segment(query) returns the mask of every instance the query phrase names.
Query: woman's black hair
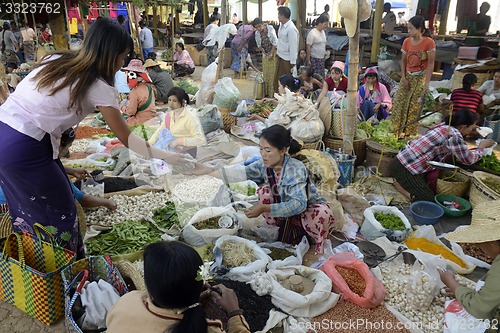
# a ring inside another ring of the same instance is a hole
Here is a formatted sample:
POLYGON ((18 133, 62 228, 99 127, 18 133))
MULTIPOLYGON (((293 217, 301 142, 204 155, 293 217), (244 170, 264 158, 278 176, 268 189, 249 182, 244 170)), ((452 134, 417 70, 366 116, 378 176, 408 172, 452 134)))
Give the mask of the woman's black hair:
POLYGON ((314 71, 311 67, 307 66, 303 66, 302 68, 301 66, 301 74, 302 72, 306 72, 306 73, 308 77, 312 77, 314 75, 314 71))
POLYGON ((429 31, 425 26, 425 18, 417 15, 409 19, 409 23, 411 23, 416 29, 421 31, 422 35, 425 37, 429 37, 431 36, 429 31))
POLYGON ((149 52, 148 55, 148 59, 152 59, 152 60, 156 61, 157 57, 157 54, 154 52, 149 52))
POLYGON ((258 25, 263 23, 262 19, 258 17, 256 18, 251 22, 253 23, 251 23, 254 28, 258 25))
POLYGON ((316 25, 321 23, 328 22, 329 22, 328 18, 324 15, 320 15, 316 20, 316 25))
POLYGON ((478 119, 477 114, 473 112, 469 109, 463 108, 465 109, 460 109, 455 112, 451 115, 446 115, 444 119, 445 124, 455 127, 462 126, 460 125, 470 126, 476 123, 478 119))
POLYGON ((182 312, 184 318, 171 329, 167 332, 174 333, 207 333, 207 323, 205 313, 199 305, 189 309, 188 307, 199 302, 199 298, 203 287, 203 281, 196 281, 198 269, 203 263, 199 254, 191 247, 183 243, 176 241, 160 241, 147 246, 144 251, 144 277, 146 288, 154 304, 160 308, 173 309, 187 309, 182 312))
POLYGON ((183 102, 184 100, 186 105, 190 103, 190 100, 188 94, 182 88, 178 87, 175 87, 171 88, 167 95, 167 99, 171 96, 176 96, 180 104, 183 105, 185 104, 183 102))
POLYGON ((283 126, 281 125, 274 125, 262 130, 260 138, 264 139, 272 146, 280 150, 289 147, 288 153, 292 155, 300 151, 302 147, 300 143, 291 137, 291 131, 283 126))
POLYGON ((471 91, 472 87, 477 81, 477 77, 476 75, 472 73, 465 74, 462 80, 463 89, 464 89, 467 91, 471 91))
POLYGON ((178 46, 182 48, 182 50, 185 50, 185 47, 183 43, 179 42, 175 44, 177 45, 175 46, 178 46))
POLYGON ((65 148, 71 146, 71 145, 74 141, 76 137, 76 134, 73 128, 71 127, 65 131, 61 134, 60 145, 61 148, 65 148))
POLYGON ((3 30, 10 30, 10 26, 9 22, 5 21, 4 23, 3 21, 3 30))
POLYGON ((15 70, 16 69, 18 69, 18 65, 15 63, 9 63, 4 67, 9 68, 11 68, 15 70))
POLYGON ((280 77, 279 81, 283 86, 287 88, 292 92, 296 92, 300 89, 301 83, 300 85, 300 80, 294 77, 293 76, 293 75, 289 73, 290 74, 285 74, 280 77))

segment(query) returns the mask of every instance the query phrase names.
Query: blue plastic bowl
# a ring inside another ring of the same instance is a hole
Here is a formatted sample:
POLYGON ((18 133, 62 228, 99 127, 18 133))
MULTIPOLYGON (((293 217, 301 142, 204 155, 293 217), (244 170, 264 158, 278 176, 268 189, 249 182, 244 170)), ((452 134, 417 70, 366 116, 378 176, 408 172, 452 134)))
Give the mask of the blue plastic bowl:
POLYGON ((440 218, 444 215, 444 211, 442 207, 437 204, 433 202, 427 201, 418 201, 410 204, 410 210, 412 214, 414 220, 419 224, 429 225, 433 225, 439 222, 440 218))

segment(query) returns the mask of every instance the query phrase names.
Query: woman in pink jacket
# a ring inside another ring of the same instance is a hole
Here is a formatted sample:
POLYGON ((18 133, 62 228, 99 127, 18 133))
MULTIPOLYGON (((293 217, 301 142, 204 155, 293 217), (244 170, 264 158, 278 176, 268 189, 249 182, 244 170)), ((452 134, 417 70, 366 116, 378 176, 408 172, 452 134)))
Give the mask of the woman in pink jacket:
POLYGON ((386 119, 392 106, 392 102, 386 87, 378 81, 378 75, 376 69, 371 67, 365 71, 364 78, 364 85, 360 87, 357 99, 357 106, 363 116, 364 120, 367 120, 376 114, 377 119, 380 120, 386 119))

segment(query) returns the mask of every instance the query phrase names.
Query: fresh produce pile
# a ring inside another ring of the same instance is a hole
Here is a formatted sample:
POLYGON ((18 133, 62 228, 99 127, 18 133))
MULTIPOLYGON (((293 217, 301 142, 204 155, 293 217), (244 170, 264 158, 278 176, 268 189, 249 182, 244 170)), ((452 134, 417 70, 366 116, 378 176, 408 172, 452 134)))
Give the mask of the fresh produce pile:
POLYGON ((88 147, 90 142, 94 141, 90 139, 76 139, 72 144, 70 148, 69 149, 70 154, 78 152, 85 152, 88 147))
POLYGON ((392 121, 388 120, 382 120, 377 126, 373 126, 372 137, 371 139, 375 141, 388 148, 399 150, 405 147, 407 143, 407 140, 400 139, 396 136, 394 127, 393 126, 392 121))
MULTIPOLYGON (((130 128, 132 132, 143 139, 147 141, 148 140, 152 137, 156 130, 156 128, 142 124, 138 125, 132 126, 130 128)), ((111 132, 106 135, 106 136, 110 138, 116 138, 116 134, 112 132, 111 132)))
POLYGON ((405 241, 408 248, 412 250, 418 250, 436 255, 441 255, 445 259, 452 261, 464 269, 467 265, 462 261, 463 260, 450 250, 444 246, 436 243, 431 242, 425 238, 410 238, 405 241))
POLYGON ((250 196, 255 195, 256 191, 256 189, 252 187, 246 185, 242 183, 231 183, 227 186, 233 191, 246 196, 250 196))
POLYGON ((190 95, 194 95, 198 92, 199 88, 192 80, 186 79, 185 80, 175 81, 174 80, 174 85, 181 88, 187 93, 190 95))
POLYGON ((248 112, 251 114, 255 114, 262 117, 267 118, 274 108, 273 104, 269 102, 257 102, 253 104, 248 106, 248 112))
POLYGON ((226 241, 221 244, 220 249, 222 253, 223 259, 223 265, 228 268, 238 267, 247 265, 255 260, 255 257, 252 249, 242 242, 226 241))
POLYGON ((172 58, 173 52, 171 48, 161 51, 160 58, 165 61, 170 61, 174 58, 172 58))
POLYGON ((440 93, 451 94, 452 90, 448 88, 437 88, 436 90, 440 93))
POLYGON ((76 139, 86 139, 91 138, 97 135, 106 135, 110 133, 110 131, 106 129, 101 128, 97 128, 89 126, 88 126, 81 125, 77 127, 75 135, 76 135, 76 139))
POLYGON ((366 284, 364 279, 357 270, 348 267, 338 266, 338 265, 334 267, 342 277, 347 284, 350 290, 360 296, 362 296, 366 288, 366 284))
POLYGON ((293 253, 283 248, 269 247, 268 248, 271 252, 272 253, 268 254, 273 260, 283 260, 288 257, 291 256, 293 256, 293 253))
POLYGON ((500 182, 496 179, 492 177, 488 177, 481 180, 491 189, 497 193, 500 194, 500 182))
POLYGON ((391 230, 405 230, 406 228, 405 224, 404 223, 401 218, 397 216, 392 214, 376 213, 375 212, 374 216, 377 221, 381 224, 383 228, 391 230))
POLYGON ((491 155, 484 156, 483 158, 476 163, 477 165, 489 170, 500 173, 500 161, 495 154, 491 154, 491 155))
POLYGON ((220 216, 215 216, 217 217, 212 217, 208 219, 198 222, 195 224, 195 228, 199 230, 210 229, 218 229, 220 228, 219 223, 220 216))

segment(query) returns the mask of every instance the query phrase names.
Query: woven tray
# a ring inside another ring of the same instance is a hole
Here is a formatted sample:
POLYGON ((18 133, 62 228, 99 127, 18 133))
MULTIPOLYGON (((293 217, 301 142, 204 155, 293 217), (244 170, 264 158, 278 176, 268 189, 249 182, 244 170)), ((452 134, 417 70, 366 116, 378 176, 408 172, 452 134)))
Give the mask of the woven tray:
POLYGON ((500 177, 492 174, 480 171, 473 172, 472 181, 469 198, 470 203, 473 207, 480 203, 487 201, 498 200, 500 199, 500 195, 487 186, 482 180, 483 179, 489 177, 495 178, 500 183, 500 177))

